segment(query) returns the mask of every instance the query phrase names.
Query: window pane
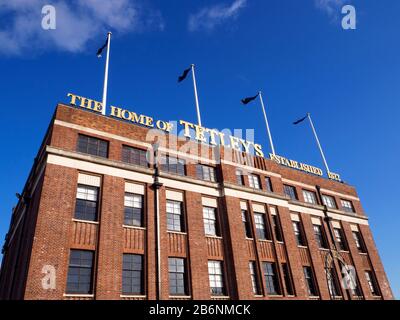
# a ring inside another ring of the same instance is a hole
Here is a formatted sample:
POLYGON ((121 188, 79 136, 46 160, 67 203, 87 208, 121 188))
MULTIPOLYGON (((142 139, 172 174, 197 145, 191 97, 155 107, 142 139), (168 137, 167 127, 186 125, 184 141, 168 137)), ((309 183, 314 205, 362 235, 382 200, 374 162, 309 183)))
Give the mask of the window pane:
POLYGON ((98 188, 96 187, 82 185, 78 185, 77 190, 77 196, 75 208, 75 213, 74 217, 77 219, 91 221, 97 221, 97 208, 98 192, 98 188))
POLYGON ((174 201, 168 200, 166 205, 167 217, 167 229, 170 231, 174 231, 183 232, 184 230, 183 218, 181 210, 182 206, 182 203, 178 201, 174 201))
POLYGON ((76 250, 70 250, 70 259, 67 280, 67 293, 73 293, 88 294, 92 293, 92 279, 93 257, 94 255, 92 251, 76 250))
POLYGON ((140 149, 128 146, 123 146, 122 149, 122 161, 125 162, 145 167, 148 167, 148 163, 146 157, 147 151, 140 149))
POLYGON ((265 262, 263 263, 264 269, 264 277, 266 285, 267 293, 270 295, 276 295, 280 294, 280 290, 276 266, 274 263, 265 262))
POLYGON ((169 284, 170 294, 175 295, 183 295, 187 294, 187 290, 185 282, 186 281, 185 268, 185 260, 181 258, 170 258, 168 259, 169 265, 169 284))
POLYGON ((211 295, 222 295, 225 293, 223 276, 222 269, 222 262, 220 261, 208 261, 209 281, 210 287, 210 291, 211 295))
POLYGON ((143 283, 143 258, 141 255, 131 254, 123 254, 123 259, 122 282, 122 290, 123 294, 144 294, 143 283))
POLYGON ((78 137, 77 150, 79 152, 90 154, 96 156, 107 157, 108 155, 108 142, 100 139, 83 135, 80 134, 78 137))
POLYGON ((293 186, 285 185, 284 186, 284 193, 292 200, 297 200, 297 194, 295 188, 293 186))

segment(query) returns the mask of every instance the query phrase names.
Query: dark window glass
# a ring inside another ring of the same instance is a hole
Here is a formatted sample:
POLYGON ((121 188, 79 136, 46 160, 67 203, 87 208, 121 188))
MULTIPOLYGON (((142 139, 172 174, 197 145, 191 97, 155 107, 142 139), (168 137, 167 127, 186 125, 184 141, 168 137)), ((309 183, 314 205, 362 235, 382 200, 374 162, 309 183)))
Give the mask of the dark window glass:
POLYGON ((352 286, 353 284, 354 288, 350 289, 352 296, 358 297, 362 297, 363 295, 361 289, 361 287, 358 280, 357 276, 355 276, 355 279, 350 280, 352 286))
POLYGON ((294 289, 292 279, 288 265, 285 263, 283 263, 282 266, 283 273, 284 279, 285 284, 286 288, 287 295, 294 295, 294 289))
POLYGON ((123 259, 122 282, 122 290, 123 294, 144 294, 143 277, 143 259, 142 255, 132 254, 123 254, 123 259))
POLYGON ((254 218, 257 235, 257 238, 263 240, 271 240, 270 234, 269 233, 266 227, 265 219, 265 215, 261 213, 254 213, 254 218))
POLYGON ((336 201, 335 201, 334 197, 326 195, 322 195, 322 200, 324 205, 325 205, 329 208, 333 209, 337 209, 336 201))
POLYGON ((272 228, 274 231, 275 236, 276 240, 282 242, 283 240, 283 238, 280 224, 279 219, 277 215, 273 215, 271 216, 272 224, 272 228))
POLYGON ((207 207, 203 207, 203 214, 204 230, 206 235, 214 236, 218 236, 219 234, 219 230, 217 222, 216 209, 217 208, 207 207))
POLYGON ((142 227, 143 225, 143 199, 142 195, 133 194, 129 193, 125 193, 124 204, 124 223, 125 225, 142 227))
POLYGON ((316 193, 312 191, 304 190, 303 189, 303 193, 304 201, 311 204, 315 204, 319 203, 317 201, 316 193))
POLYGON ((141 149, 136 148, 127 146, 123 146, 122 149, 122 161, 128 163, 137 165, 145 167, 148 167, 148 162, 146 158, 146 151, 141 149))
POLYGON ((108 156, 108 142, 100 139, 80 134, 78 137, 78 140, 77 151, 80 152, 96 156, 104 157, 107 158, 108 156))
POLYGON ((362 253, 366 253, 366 250, 365 245, 360 233, 356 231, 353 231, 352 234, 358 250, 362 253))
POLYGON ((69 265, 67 281, 67 286, 66 293, 88 294, 92 294, 92 280, 93 260, 94 254, 92 251, 78 250, 70 250, 70 256, 69 265))
POLYGON ((302 246, 306 246, 306 244, 302 227, 300 222, 298 221, 292 221, 292 223, 296 240, 297 244, 297 245, 302 246))
POLYGON ((184 230, 184 225, 182 209, 182 203, 178 201, 174 201, 168 200, 166 205, 167 217, 167 229, 170 231, 174 231, 183 232, 184 230))
POLYGON ((271 179, 270 177, 265 177, 266 190, 270 192, 273 192, 272 184, 271 179))
POLYGON ((330 268, 329 272, 326 274, 327 278, 328 287, 330 295, 333 297, 341 296, 341 293, 338 282, 338 279, 335 272, 334 268, 330 268))
POLYGON ((179 159, 175 157, 165 156, 161 156, 160 159, 160 164, 161 170, 169 173, 178 175, 183 176, 185 175, 185 162, 183 159, 179 159))
POLYGON ((243 187, 244 183, 244 179, 243 172, 240 170, 236 169, 236 173, 235 171, 236 175, 237 183, 238 185, 242 185, 243 187))
POLYGON ((76 200, 75 213, 74 218, 81 220, 93 221, 97 221, 98 203, 98 188, 90 186, 82 185, 78 185, 77 192, 76 200))
POLYGON ((242 221, 244 226, 245 232, 246 237, 248 238, 252 238, 251 223, 250 225, 249 216, 247 210, 241 210, 242 221))
POLYGON ((264 271, 264 277, 266 285, 267 293, 270 295, 278 295, 280 294, 280 290, 276 266, 274 263, 265 262, 263 263, 264 271))
POLYGON ((225 294, 225 290, 223 272, 222 262, 220 261, 208 261, 208 267, 209 279, 210 291, 211 295, 223 295, 225 294))
POLYGON ((346 241, 344 237, 342 229, 336 228, 334 228, 334 233, 338 247, 339 250, 347 251, 347 246, 346 241))
POLYGON ((199 164, 197 164, 196 168, 197 178, 198 178, 202 180, 214 182, 216 181, 216 177, 215 168, 213 167, 208 166, 199 164))
POLYGON ((374 296, 378 296, 380 295, 378 287, 375 276, 374 275, 371 271, 365 271, 365 274, 368 285, 372 295, 374 296))
POLYGON ((311 267, 307 266, 304 266, 303 269, 304 275, 306 282, 309 296, 316 296, 318 295, 315 282, 313 273, 311 267))
POLYGON ((253 292, 255 295, 259 295, 261 294, 260 285, 257 274, 256 269, 256 264, 254 261, 250 261, 249 263, 249 267, 251 279, 253 292))
POLYGON ((315 238, 318 244, 319 248, 322 248, 327 249, 328 247, 325 235, 321 225, 313 225, 313 227, 315 238))
POLYGON ((185 260, 181 258, 168 258, 169 266, 169 293, 172 295, 187 295, 186 276, 186 271, 185 260))
POLYGON ((341 200, 342 210, 350 213, 355 213, 355 211, 353 205, 351 201, 341 199, 343 200, 341 200))
POLYGON ((284 185, 284 191, 285 195, 289 196, 289 198, 293 200, 297 200, 298 199, 295 187, 288 185, 284 185))

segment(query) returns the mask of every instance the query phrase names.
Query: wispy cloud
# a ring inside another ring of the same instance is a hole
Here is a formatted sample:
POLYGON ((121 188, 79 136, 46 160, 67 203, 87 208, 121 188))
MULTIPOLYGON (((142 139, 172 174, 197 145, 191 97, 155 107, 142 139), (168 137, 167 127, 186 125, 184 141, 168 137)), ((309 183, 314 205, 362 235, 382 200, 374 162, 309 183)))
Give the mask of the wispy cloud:
POLYGON ((345 1, 343 0, 314 0, 317 8, 323 11, 333 18, 338 16, 339 15, 341 11, 341 7, 343 6, 345 1))
POLYGON ((233 4, 219 4, 212 6, 203 8, 195 14, 190 15, 188 25, 189 30, 192 31, 206 30, 211 31, 217 26, 225 22, 230 19, 233 19, 237 17, 241 9, 245 7, 247 3, 247 0, 234 0, 233 4))
POLYGON ((2 23, 0 27, 0 54, 11 55, 30 54, 54 49, 62 51, 75 52, 84 51, 91 40, 98 39, 109 30, 116 31, 117 33, 142 32, 148 30, 164 30, 164 23, 161 13, 146 6, 138 0, 115 0, 111 1, 101 0, 58 0, 54 1, 46 0, 13 0, 0 2, 0 19, 2 23), (43 5, 52 4, 56 9, 56 30, 44 30, 41 26, 42 15, 41 10, 43 5))

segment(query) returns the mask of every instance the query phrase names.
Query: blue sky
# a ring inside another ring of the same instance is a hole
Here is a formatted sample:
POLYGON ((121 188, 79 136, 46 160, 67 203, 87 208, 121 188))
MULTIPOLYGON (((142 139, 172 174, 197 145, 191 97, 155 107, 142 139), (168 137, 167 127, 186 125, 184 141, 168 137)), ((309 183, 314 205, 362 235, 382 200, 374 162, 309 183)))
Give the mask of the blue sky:
POLYGON ((11 209, 16 203, 15 193, 21 191, 57 102, 67 102, 66 93, 71 92, 101 101, 104 60, 96 59, 95 52, 104 41, 107 29, 113 30, 108 101, 112 104, 162 119, 196 121, 192 87, 189 80, 177 86, 176 78, 191 62, 196 64, 199 95, 203 124, 211 128, 255 128, 255 141, 262 144, 265 151, 269 150, 262 114, 258 102, 243 107, 239 102, 241 98, 263 91, 277 154, 321 167, 323 166, 308 124, 294 126, 290 123, 307 112, 311 112, 332 171, 340 173, 343 179, 356 187, 370 222, 383 263, 396 296, 400 297, 400 254, 397 246, 400 241, 400 220, 397 207, 400 175, 397 162, 400 155, 399 129, 400 109, 400 44, 398 40, 400 2, 395 0, 375 1, 345 1, 355 6, 357 14, 357 30, 343 30, 341 26, 343 0, 264 0, 164 1, 160 0, 140 1, 116 0, 111 5, 104 1, 68 1, 16 0, 11 3, 0 2, 0 113, 3 148, 0 194, 0 238, 3 239, 8 227, 11 209), (54 3, 57 14, 57 29, 45 31, 41 27, 41 6, 54 3))

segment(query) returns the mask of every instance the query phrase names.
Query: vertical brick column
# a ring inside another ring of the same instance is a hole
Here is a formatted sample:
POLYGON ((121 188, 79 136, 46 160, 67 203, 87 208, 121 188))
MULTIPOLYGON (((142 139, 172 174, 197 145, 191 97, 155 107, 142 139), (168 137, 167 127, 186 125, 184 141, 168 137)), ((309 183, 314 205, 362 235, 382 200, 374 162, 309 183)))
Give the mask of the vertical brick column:
POLYGON ((123 246, 123 222, 125 181, 121 178, 104 175, 102 184, 101 207, 98 241, 97 260, 96 295, 96 299, 119 299, 122 292, 122 268, 123 246))

